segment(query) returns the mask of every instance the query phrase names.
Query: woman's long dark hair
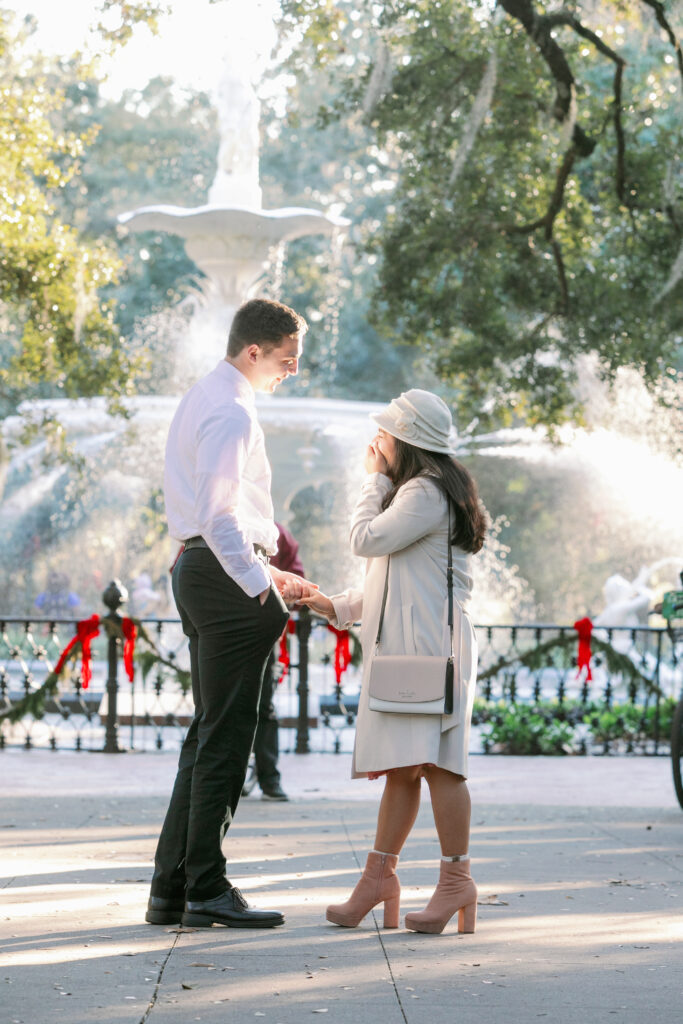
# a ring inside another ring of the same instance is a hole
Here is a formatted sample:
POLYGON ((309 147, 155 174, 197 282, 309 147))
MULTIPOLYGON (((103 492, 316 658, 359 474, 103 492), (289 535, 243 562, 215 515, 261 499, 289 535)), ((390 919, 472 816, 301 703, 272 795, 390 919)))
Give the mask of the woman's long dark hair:
POLYGON ((390 505, 400 487, 415 477, 426 476, 432 478, 452 506, 455 513, 451 537, 451 544, 471 553, 477 553, 483 546, 488 524, 488 517, 479 497, 476 482, 468 470, 457 460, 451 456, 420 449, 395 437, 396 445, 394 463, 388 472, 394 485, 382 501, 383 511, 390 505))

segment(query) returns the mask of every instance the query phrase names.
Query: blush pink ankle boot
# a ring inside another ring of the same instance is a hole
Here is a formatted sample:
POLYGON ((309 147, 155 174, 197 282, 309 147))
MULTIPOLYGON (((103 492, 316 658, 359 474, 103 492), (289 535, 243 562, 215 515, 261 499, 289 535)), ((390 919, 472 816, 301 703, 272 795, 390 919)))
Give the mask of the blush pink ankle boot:
POLYGON ((441 861, 440 876, 437 886, 426 908, 421 911, 408 913, 405 918, 405 927, 414 931, 426 933, 441 933, 447 923, 455 913, 459 911, 458 931, 462 933, 471 933, 475 932, 477 905, 477 888, 470 874, 470 859, 463 861, 441 861))
POLYGON ((366 864, 362 874, 349 899, 343 904, 328 906, 325 919, 342 927, 356 927, 369 911, 379 903, 384 903, 384 920, 383 924, 385 928, 397 928, 399 923, 400 885, 396 870, 399 856, 372 851, 368 855, 366 864))

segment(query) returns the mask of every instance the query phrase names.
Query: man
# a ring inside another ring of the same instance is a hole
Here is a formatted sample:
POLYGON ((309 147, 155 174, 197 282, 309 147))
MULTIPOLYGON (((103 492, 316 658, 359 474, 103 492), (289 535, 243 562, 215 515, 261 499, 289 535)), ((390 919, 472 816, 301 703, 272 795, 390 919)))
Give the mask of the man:
POLYGON ((239 801, 257 721, 257 709, 266 659, 289 618, 284 600, 296 600, 307 588, 300 578, 268 566, 268 556, 277 552, 277 535, 270 492, 271 473, 255 408, 255 391, 271 392, 290 375, 296 375, 307 325, 303 318, 283 304, 255 298, 238 309, 231 326, 226 357, 183 397, 171 424, 166 451, 164 487, 169 532, 184 545, 172 573, 173 593, 189 643, 195 715, 182 747, 175 784, 158 844, 146 920, 154 924, 182 923, 187 926, 272 927, 285 922, 280 912, 252 909, 225 876, 226 861, 220 848, 239 801))
MULTIPOLYGON (((280 772, 278 768, 279 750, 279 728, 273 700, 276 683, 276 663, 275 652, 271 651, 267 662, 259 705, 259 715, 253 748, 257 780, 262 792, 262 799, 274 801, 287 801, 288 797, 282 788, 280 772)), ((304 570, 299 554, 299 546, 292 534, 287 528, 276 522, 278 532, 277 551, 271 559, 271 565, 304 578, 304 570)))

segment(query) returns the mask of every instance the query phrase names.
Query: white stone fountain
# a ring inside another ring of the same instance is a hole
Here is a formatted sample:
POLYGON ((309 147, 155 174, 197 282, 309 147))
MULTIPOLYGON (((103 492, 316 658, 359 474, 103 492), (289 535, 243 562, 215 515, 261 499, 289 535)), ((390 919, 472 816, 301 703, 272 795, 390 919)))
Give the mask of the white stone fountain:
POLYGON ((205 275, 204 302, 205 315, 226 326, 234 310, 257 289, 280 246, 289 241, 307 235, 340 235, 349 224, 347 219, 312 209, 292 207, 263 210, 259 173, 259 127, 260 105, 254 89, 237 56, 230 52, 225 56, 223 73, 217 95, 217 107, 220 135, 217 170, 206 205, 194 208, 159 205, 147 206, 119 215, 119 222, 134 231, 162 231, 178 235, 184 239, 187 253, 205 275))

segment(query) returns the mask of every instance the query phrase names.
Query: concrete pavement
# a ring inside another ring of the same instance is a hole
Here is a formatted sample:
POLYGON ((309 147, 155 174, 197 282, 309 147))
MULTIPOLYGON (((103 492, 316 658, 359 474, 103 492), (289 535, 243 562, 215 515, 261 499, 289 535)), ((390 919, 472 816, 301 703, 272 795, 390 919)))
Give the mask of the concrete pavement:
MULTIPOLYGON (((275 931, 159 928, 143 924, 153 852, 174 774, 175 755, 60 753, 40 750, 0 752, 4 794, 0 799, 1 886, 0 937, 0 1024, 185 1024, 192 1021, 281 1024, 320 1019, 339 1024, 495 1024, 546 1019, 557 1024, 610 1021, 641 1024, 644 1017, 680 1020, 683 1002, 683 813, 675 800, 667 758, 471 758, 473 873, 479 885, 479 920, 475 935, 458 936, 454 920, 440 937, 381 929, 381 913, 368 916, 356 930, 341 929, 324 922, 325 905, 346 898, 372 841, 381 783, 349 780, 348 755, 285 755, 281 765, 290 804, 264 803, 255 794, 242 802, 226 843, 231 876, 254 904, 284 909, 287 925, 275 931)), ((422 810, 401 860, 402 912, 424 905, 436 879, 439 854, 426 790, 422 810)))

